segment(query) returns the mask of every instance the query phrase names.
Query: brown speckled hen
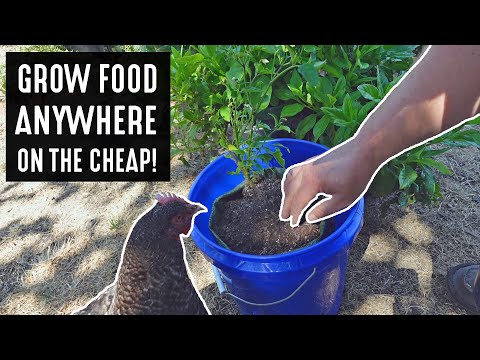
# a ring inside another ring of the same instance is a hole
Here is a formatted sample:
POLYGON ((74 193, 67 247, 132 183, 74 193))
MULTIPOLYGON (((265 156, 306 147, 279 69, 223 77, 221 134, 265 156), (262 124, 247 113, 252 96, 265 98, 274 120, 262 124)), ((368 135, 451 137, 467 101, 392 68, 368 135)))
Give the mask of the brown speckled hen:
POLYGON ((157 196, 157 204, 140 218, 132 229, 124 250, 123 258, 117 276, 117 281, 83 309, 75 314, 93 314, 158 315, 177 314, 207 315, 207 312, 187 273, 180 236, 189 234, 190 229, 193 224, 192 219, 196 214, 205 211, 201 206, 189 203, 184 199, 170 193, 162 193, 157 196))

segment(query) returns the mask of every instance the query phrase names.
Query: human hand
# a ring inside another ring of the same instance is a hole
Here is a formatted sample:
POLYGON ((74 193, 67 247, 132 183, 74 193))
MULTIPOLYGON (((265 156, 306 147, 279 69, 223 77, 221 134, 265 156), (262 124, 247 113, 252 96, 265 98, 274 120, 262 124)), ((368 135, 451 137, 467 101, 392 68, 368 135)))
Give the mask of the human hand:
POLYGON ((350 208, 366 191, 371 182, 376 171, 381 165, 416 146, 441 135, 443 131, 456 127, 473 119, 480 111, 478 76, 480 72, 480 45, 434 45, 403 77, 368 116, 359 128, 356 135, 347 142, 325 154, 290 167, 285 173, 282 182, 282 203, 279 213, 280 221, 290 221, 292 226, 298 226, 302 215, 309 206, 313 204, 319 195, 327 196, 306 213, 308 223, 318 222, 333 216, 350 208))
POLYGON ((306 213, 306 219, 308 223, 314 223, 331 217, 350 208, 366 191, 370 183, 376 168, 375 164, 370 153, 360 146, 358 142, 352 140, 329 152, 288 168, 284 175, 282 182, 282 203, 279 213, 280 220, 289 221, 292 227, 298 226, 303 213, 320 195, 327 196, 322 200, 306 213))

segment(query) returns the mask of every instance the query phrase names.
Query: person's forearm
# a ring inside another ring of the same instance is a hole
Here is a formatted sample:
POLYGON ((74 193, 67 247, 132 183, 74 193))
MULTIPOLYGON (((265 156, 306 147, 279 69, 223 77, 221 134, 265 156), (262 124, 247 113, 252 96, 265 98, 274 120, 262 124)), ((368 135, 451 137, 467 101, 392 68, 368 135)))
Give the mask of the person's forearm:
POLYGON ((454 126, 463 120, 473 116, 480 111, 480 46, 433 46, 425 57, 397 87, 370 117, 359 131, 354 141, 361 147, 371 160, 372 166, 377 167, 386 160, 408 148, 454 126))

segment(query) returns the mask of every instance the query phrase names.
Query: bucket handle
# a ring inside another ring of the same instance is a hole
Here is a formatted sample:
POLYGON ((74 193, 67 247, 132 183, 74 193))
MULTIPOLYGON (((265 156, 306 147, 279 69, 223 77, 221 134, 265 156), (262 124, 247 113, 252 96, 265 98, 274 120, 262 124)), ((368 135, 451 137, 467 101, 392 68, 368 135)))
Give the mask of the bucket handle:
POLYGON ((228 291, 223 280, 224 275, 221 272, 217 267, 212 265, 213 270, 215 278, 220 294, 226 294, 237 300, 249 305, 256 306, 270 306, 279 304, 284 302, 290 299, 305 286, 310 279, 314 276, 316 272, 316 268, 313 268, 313 271, 291 294, 284 298, 277 301, 272 302, 268 303, 256 303, 245 300, 235 295, 228 291))

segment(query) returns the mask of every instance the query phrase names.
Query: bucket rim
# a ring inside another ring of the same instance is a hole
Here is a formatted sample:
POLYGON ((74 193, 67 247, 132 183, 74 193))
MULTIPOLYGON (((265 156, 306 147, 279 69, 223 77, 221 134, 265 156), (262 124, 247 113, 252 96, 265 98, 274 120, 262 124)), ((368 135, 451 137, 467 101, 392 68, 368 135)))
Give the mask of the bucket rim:
MULTIPOLYGON (((245 260, 253 262, 265 262, 269 260, 281 260, 299 256, 316 250, 319 248, 327 246, 332 243, 338 238, 340 238, 343 233, 353 221, 358 211, 364 208, 364 197, 361 197, 347 212, 349 213, 347 217, 337 229, 324 239, 310 246, 300 248, 287 253, 268 255, 260 255, 240 253, 223 247, 219 245, 212 239, 201 231, 198 226, 194 223, 194 228, 192 233, 192 237, 196 245, 200 247, 193 235, 196 231, 212 248, 228 256, 240 257, 245 260)), ((195 202, 191 197, 194 190, 203 174, 207 172, 219 162, 227 158, 222 154, 208 165, 198 174, 191 187, 187 198, 195 202)), ((287 138, 279 138, 266 141, 266 143, 274 143, 279 142, 285 145, 284 143, 303 143, 316 146, 327 151, 330 149, 324 145, 304 140, 287 138)), ((199 216, 210 214, 211 208, 208 212, 199 216)))

